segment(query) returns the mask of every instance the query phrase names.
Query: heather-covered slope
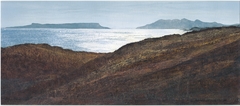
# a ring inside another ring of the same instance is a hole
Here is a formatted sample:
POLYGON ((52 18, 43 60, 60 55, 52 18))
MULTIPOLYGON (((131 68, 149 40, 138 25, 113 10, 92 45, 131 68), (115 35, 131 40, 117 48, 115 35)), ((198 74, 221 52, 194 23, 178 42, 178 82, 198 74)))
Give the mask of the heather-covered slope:
MULTIPOLYGON (((30 98, 22 99, 18 95, 31 94, 35 92, 31 91, 25 91, 24 93, 20 91, 15 94, 2 96, 2 101, 3 105, 8 103, 13 104, 14 98, 20 99, 16 104, 239 104, 239 90, 240 86, 239 81, 239 75, 240 55, 239 51, 240 43, 240 28, 230 27, 232 28, 219 28, 207 29, 197 32, 192 32, 182 35, 170 35, 158 38, 147 39, 139 42, 128 44, 113 53, 102 55, 78 67, 67 74, 62 76, 57 80, 60 82, 50 89, 35 95, 30 98)), ((11 64, 5 64, 9 66, 11 64)), ((43 87, 48 88, 48 86, 43 87)))
POLYGON ((97 57, 103 55, 101 54, 82 52, 76 52, 69 50, 65 50, 61 48, 57 47, 52 47, 46 44, 38 44, 40 45, 32 44, 22 44, 24 45, 19 45, 7 48, 2 48, 1 51, 1 95, 3 104, 8 103, 13 104, 20 99, 31 98, 32 96, 54 87, 52 83, 56 84, 56 80, 61 77, 69 73, 78 68, 85 63, 97 57), (21 94, 17 95, 18 92, 25 92, 21 94))

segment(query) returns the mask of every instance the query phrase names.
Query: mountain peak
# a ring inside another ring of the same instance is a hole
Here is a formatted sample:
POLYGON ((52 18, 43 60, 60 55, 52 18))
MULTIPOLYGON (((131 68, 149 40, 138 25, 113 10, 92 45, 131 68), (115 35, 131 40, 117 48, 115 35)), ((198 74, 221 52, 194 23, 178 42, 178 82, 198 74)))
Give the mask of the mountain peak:
POLYGON ((203 22, 201 20, 197 19, 196 18, 195 22, 203 22))
POLYGON ((183 21, 191 21, 189 20, 185 18, 184 18, 180 20, 183 21))
POLYGON ((148 24, 144 26, 138 27, 136 28, 139 29, 190 29, 194 27, 206 28, 207 27, 219 27, 224 26, 223 24, 219 23, 208 22, 204 22, 198 19, 197 19, 194 21, 189 20, 185 18, 184 18, 180 20, 179 19, 165 20, 161 19, 151 24, 148 24))

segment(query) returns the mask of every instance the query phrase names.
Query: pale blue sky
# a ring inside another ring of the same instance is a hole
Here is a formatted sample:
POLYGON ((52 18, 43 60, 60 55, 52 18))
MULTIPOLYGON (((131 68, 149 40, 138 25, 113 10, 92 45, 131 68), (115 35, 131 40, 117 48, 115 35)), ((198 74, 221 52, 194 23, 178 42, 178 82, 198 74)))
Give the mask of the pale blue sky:
POLYGON ((47 1, 43 2, 37 1, 25 1, 27 2, 19 1, 1 1, 1 27, 18 26, 23 25, 27 25, 33 23, 66 23, 95 22, 99 23, 103 26, 114 28, 133 28, 154 22, 160 19, 179 19, 186 18, 192 20, 199 19, 206 22, 217 22, 225 24, 234 24, 239 23, 239 1, 228 2, 230 1, 224 2, 214 1, 212 2, 204 1, 196 2, 198 1, 184 2, 180 1, 176 2, 171 1, 171 2, 156 1, 152 2, 144 1, 140 2, 134 1, 131 2, 127 1, 106 1, 108 2, 98 1, 87 2, 81 1, 75 1, 71 2, 65 1, 47 1))

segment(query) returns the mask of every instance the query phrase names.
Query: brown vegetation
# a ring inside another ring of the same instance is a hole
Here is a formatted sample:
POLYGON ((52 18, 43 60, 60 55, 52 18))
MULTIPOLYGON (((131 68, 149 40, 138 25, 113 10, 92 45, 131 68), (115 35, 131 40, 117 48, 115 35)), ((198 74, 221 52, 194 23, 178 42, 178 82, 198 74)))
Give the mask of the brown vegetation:
POLYGON ((112 53, 106 54, 101 54, 81 52, 76 52, 46 45, 32 45, 34 44, 21 45, 2 49, 2 104, 239 104, 239 99, 240 95, 239 90, 240 86, 239 81, 240 51, 239 53, 240 41, 240 28, 228 27, 230 28, 214 28, 196 32, 192 32, 182 35, 170 35, 159 38, 153 38, 134 43, 128 44, 124 46, 112 53))
POLYGON ((21 98, 21 99, 25 98, 29 98, 36 94, 43 92, 50 89, 54 88, 53 83, 55 83, 57 79, 61 78, 61 76, 65 76, 80 67, 84 64, 93 59, 102 55, 102 54, 82 52, 76 52, 69 50, 65 50, 61 48, 57 47, 52 47, 46 44, 38 44, 40 45, 32 44, 22 44, 24 45, 19 45, 7 48, 1 48, 1 62, 2 62, 1 66, 2 88, 2 98, 6 96, 11 98, 6 99, 2 99, 2 103, 8 102, 12 103, 12 101, 8 99, 18 99, 13 101, 14 102, 21 98), (19 94, 20 98, 15 98, 15 96, 10 96, 13 95, 19 91, 26 94, 19 94), (33 92, 28 92, 31 91, 33 92))

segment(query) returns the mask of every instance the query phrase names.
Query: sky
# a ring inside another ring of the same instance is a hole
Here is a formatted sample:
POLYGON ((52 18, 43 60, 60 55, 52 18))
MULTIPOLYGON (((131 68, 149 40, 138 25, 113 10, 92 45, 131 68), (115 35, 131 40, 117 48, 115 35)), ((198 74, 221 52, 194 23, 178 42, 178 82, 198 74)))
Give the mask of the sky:
POLYGON ((73 2, 65 1, 1 1, 1 27, 20 26, 24 25, 28 25, 32 23, 42 23, 40 24, 53 23, 57 24, 60 23, 92 23, 90 22, 98 23, 103 26, 117 29, 128 28, 134 28, 148 24, 152 23, 160 19, 180 19, 185 18, 193 21, 197 19, 206 22, 217 22, 228 25, 233 24, 238 24, 240 19, 239 16, 240 12, 239 3, 238 1, 211 1, 213 2, 205 1, 170 1, 166 2, 162 1, 151 1, 153 2, 145 1, 104 1, 71 1, 73 2))

